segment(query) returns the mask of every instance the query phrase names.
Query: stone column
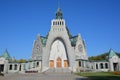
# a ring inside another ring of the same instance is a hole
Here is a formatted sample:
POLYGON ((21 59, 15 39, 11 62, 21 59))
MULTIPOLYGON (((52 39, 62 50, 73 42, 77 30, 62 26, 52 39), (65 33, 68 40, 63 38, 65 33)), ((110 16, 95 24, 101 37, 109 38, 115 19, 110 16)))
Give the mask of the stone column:
POLYGON ((120 59, 118 59, 118 69, 120 72, 120 59))
POLYGON ((41 61, 39 61, 38 71, 40 74, 41 70, 41 61))
POLYGON ((98 71, 100 69, 100 65, 98 61, 98 71))
POLYGON ((96 61, 94 64, 94 68, 96 71, 96 61))
POLYGON ((33 67, 36 68, 37 64, 37 62, 35 60, 33 63, 33 67))
POLYGON ((19 64, 17 64, 17 71, 19 71, 19 64))
POLYGON ((105 63, 103 63, 103 69, 105 69, 105 63))
POLYGON ((15 65, 16 64, 12 64, 12 69, 14 72, 15 65))
POLYGON ((8 65, 8 60, 5 60, 4 65, 4 69, 3 73, 8 73, 9 66, 8 65))
POLYGON ((114 71, 113 67, 113 63, 111 59, 109 61, 109 67, 110 65, 109 69, 110 71, 114 71))

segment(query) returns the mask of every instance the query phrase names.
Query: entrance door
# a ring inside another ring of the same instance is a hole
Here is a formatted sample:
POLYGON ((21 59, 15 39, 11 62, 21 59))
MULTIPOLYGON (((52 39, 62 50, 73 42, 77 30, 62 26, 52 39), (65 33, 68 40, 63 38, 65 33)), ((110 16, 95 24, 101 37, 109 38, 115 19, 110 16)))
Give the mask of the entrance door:
POLYGON ((113 63, 114 72, 115 71, 119 70, 118 69, 118 63, 113 63))
POLYGON ((65 68, 68 67, 68 61, 66 60, 64 60, 64 66, 65 68))
POLYGON ((61 58, 59 56, 56 61, 56 66, 57 68, 61 68, 61 63, 62 65, 61 58))
POLYGON ((50 60, 50 68, 54 68, 54 61, 52 60, 50 60))
POLYGON ((2 65, 0 65, 0 72, 3 72, 4 70, 4 64, 2 65))

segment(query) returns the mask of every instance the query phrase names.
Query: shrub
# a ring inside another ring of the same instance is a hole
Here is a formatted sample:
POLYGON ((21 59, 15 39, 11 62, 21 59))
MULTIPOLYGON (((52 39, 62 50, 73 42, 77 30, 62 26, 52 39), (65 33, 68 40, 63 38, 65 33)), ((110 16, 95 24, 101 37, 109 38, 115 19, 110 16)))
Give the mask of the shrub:
POLYGON ((114 71, 116 72, 112 72, 112 74, 119 75, 120 75, 120 71, 114 71))

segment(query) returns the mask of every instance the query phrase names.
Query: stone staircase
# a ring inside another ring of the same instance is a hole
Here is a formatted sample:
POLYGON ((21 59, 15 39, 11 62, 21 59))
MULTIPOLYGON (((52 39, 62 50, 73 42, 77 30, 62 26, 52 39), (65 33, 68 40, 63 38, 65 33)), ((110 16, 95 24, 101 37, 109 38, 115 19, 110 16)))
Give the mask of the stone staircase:
POLYGON ((44 72, 47 73, 71 73, 71 70, 68 68, 51 68, 46 71, 44 72))

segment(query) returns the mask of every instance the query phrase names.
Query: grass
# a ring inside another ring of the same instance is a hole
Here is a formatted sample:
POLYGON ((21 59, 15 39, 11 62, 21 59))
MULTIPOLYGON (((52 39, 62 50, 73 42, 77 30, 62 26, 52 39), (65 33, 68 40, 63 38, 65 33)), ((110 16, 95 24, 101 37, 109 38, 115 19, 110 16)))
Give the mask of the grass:
POLYGON ((111 73, 112 72, 89 72, 85 73, 76 73, 76 75, 88 77, 90 80, 120 80, 120 75, 116 75, 111 73))

